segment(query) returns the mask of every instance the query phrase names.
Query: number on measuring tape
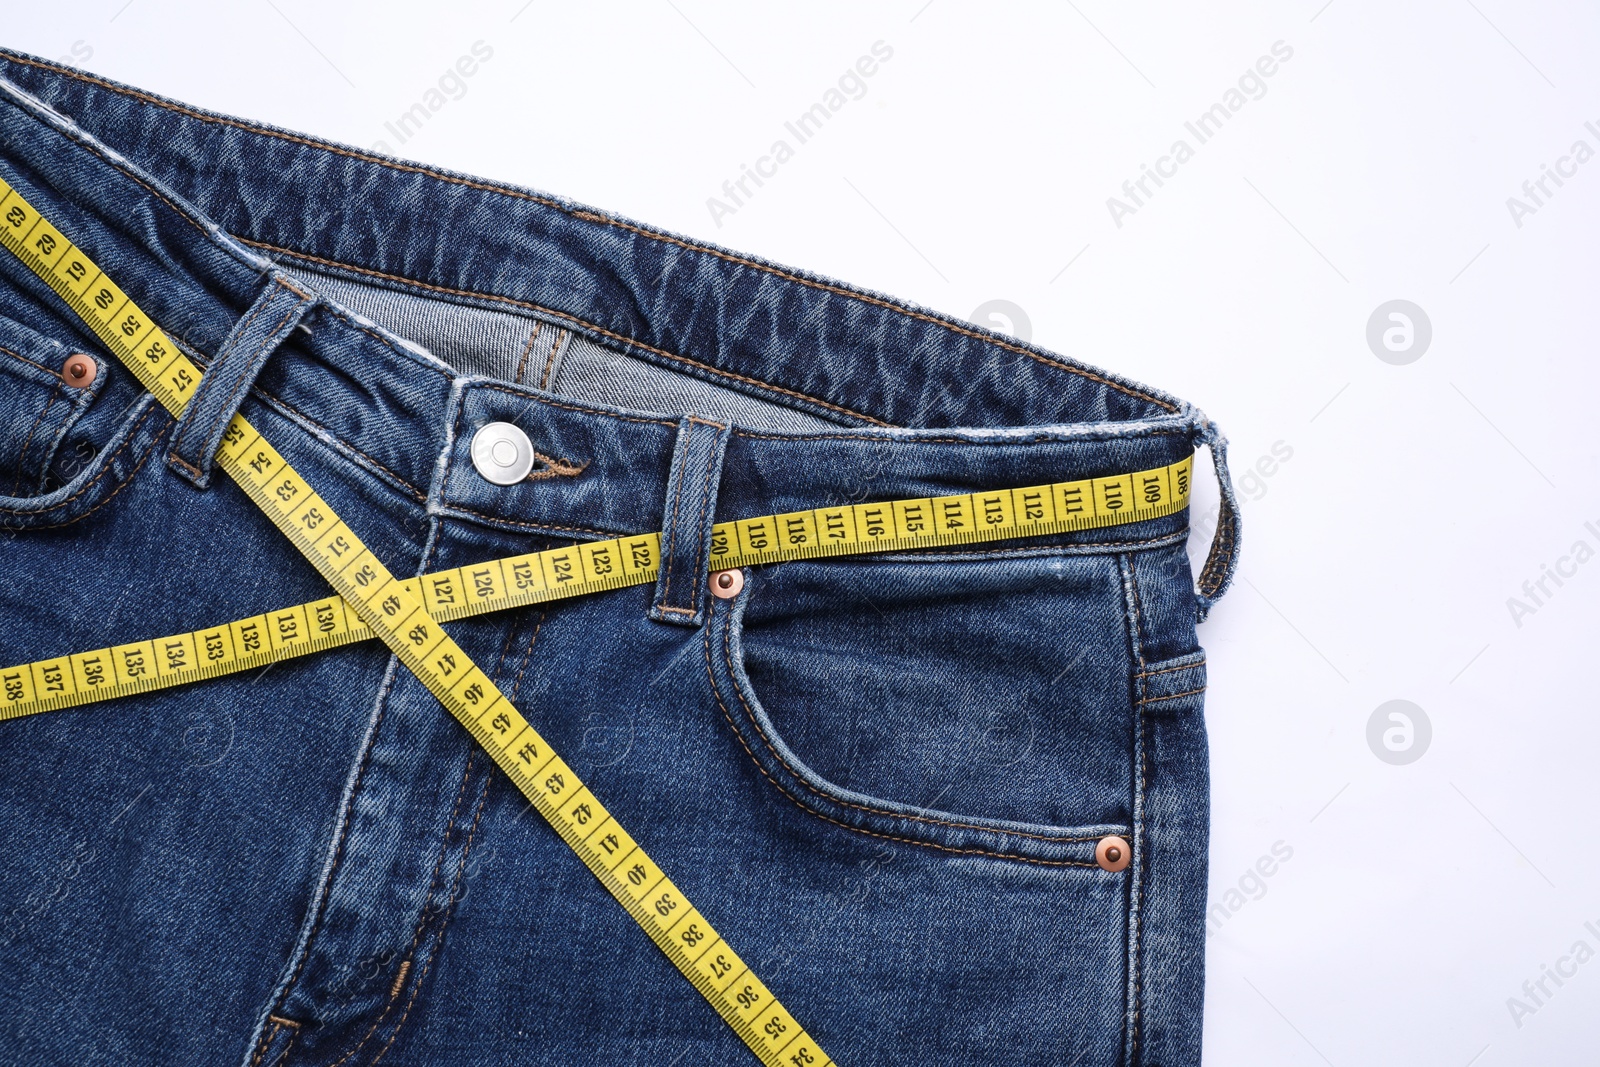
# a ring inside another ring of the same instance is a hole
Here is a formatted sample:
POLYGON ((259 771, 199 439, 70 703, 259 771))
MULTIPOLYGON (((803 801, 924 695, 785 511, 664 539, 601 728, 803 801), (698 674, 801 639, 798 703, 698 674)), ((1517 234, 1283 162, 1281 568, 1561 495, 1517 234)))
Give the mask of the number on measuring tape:
MULTIPOLYGON (((339 595, 207 629, 0 669, 0 720, 208 678, 375 637, 382 640, 479 742, 607 889, 768 1067, 829 1067, 831 1060, 678 888, 439 624, 472 615, 655 581, 660 567, 660 534, 650 533, 542 551, 401 581, 395 578, 336 512, 242 416, 235 415, 223 433, 216 461, 319 571, 339 595)), ((711 565, 720 569, 846 554, 939 547, 1137 522, 1173 514, 1188 505, 1192 456, 1166 466, 1045 485, 930 498, 859 503, 717 523, 711 533, 711 565)), ((0 180, 0 243, 49 285, 171 413, 180 414, 199 383, 201 371, 97 265, 8 184, 0 180)))

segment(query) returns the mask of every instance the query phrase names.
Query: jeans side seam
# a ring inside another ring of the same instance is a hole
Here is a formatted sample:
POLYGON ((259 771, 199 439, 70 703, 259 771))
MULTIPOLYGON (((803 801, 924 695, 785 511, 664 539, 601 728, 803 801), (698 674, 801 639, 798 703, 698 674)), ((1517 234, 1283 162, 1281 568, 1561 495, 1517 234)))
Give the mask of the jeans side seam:
POLYGON ((1132 726, 1129 737, 1133 747, 1133 809, 1131 817, 1135 861, 1130 872, 1127 947, 1127 1032, 1125 1045, 1130 1067, 1139 1066, 1143 999, 1143 956, 1144 894, 1147 872, 1144 799, 1149 777, 1148 756, 1149 742, 1147 717, 1142 712, 1146 663, 1143 652, 1144 636, 1144 614, 1134 561, 1129 553, 1119 555, 1119 570, 1123 585, 1129 646, 1136 669, 1130 683, 1132 726))

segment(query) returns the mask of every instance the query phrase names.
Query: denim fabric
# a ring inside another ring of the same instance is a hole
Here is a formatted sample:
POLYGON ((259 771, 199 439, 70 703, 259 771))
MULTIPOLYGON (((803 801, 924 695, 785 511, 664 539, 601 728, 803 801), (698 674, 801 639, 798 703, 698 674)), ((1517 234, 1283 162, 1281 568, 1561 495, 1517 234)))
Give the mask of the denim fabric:
MULTIPOLYGON (((452 633, 840 1064, 1193 1064, 1199 1059, 1208 811, 1197 616, 1226 587, 1239 537, 1229 508, 1198 598, 1185 551, 1188 516, 969 549, 787 563, 749 572, 737 599, 710 597, 705 582, 628 589, 450 624, 452 633), (1092 858, 1106 833, 1132 841, 1132 865, 1112 874, 1092 858), (698 614, 662 620, 658 602, 698 614)), ((524 190, 416 166, 190 108, 29 57, 0 53, 0 174, 76 241, 209 372, 280 270, 318 298, 254 372, 240 409, 399 575, 664 527, 677 471, 705 479, 682 543, 691 567, 708 522, 819 506, 1033 484, 1164 466, 1221 437, 1198 410, 1165 394, 924 310, 524 190), (491 420, 522 427, 539 457, 530 479, 502 488, 475 473, 471 436, 491 420)), ((173 690, 0 723, 0 942, 0 1064, 463 1065, 745 1063, 751 1055, 426 691, 375 642, 173 690)), ((226 477, 197 488, 172 465, 175 425, 36 277, 0 253, 0 664, 11 664, 210 625, 327 595, 316 573, 226 477), (54 373, 74 350, 100 360, 93 387, 73 390, 54 373)))

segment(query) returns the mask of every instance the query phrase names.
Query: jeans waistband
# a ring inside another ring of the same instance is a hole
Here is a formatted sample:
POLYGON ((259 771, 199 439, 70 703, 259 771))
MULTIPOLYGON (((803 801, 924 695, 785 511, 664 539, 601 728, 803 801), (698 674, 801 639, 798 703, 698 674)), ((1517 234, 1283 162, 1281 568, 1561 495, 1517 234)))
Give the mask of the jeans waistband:
MULTIPOLYGON (((716 510, 719 519, 814 507, 832 501, 898 498, 1043 483, 1162 466, 1220 437, 1198 409, 1164 393, 925 309, 658 230, 547 195, 409 163, 200 110, 45 61, 0 50, 0 129, 4 174, 92 256, 152 317, 203 361, 212 356, 277 268, 533 318, 641 362, 804 413, 810 429, 732 428, 716 510)), ((256 381, 255 390, 313 431, 345 445, 398 490, 440 509, 512 529, 601 537, 659 528, 677 418, 561 397, 542 387, 463 373, 331 300, 319 305, 256 381), (522 425, 555 476, 496 491, 473 480, 437 477, 474 424, 497 418, 522 425)), ((1184 513, 1131 526, 1074 534, 1074 542, 1126 543, 1179 534, 1188 522, 1184 513)))

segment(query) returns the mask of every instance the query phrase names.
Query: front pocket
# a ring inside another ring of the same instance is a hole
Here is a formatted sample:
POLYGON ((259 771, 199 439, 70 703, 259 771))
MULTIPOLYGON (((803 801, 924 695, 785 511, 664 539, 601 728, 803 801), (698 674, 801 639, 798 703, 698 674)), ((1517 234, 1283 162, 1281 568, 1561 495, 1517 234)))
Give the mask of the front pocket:
MULTIPOLYGON (((40 493, 65 436, 88 410, 105 385, 105 378, 97 373, 82 388, 71 382, 62 373, 74 351, 70 347, 7 318, 0 317, 0 494, 17 498, 40 493)), ((82 373, 83 363, 74 366, 82 373)))
POLYGON ((960 557, 927 556, 782 564, 750 573, 738 600, 714 601, 704 634, 706 663, 716 706, 769 785, 830 825, 952 852, 1062 865, 1094 866, 1094 845, 1107 834, 1126 835, 1131 822, 1133 707, 1123 601, 1114 557, 1041 553, 973 553, 960 557))
POLYGON ((0 530, 61 527, 99 509, 141 468, 171 420, 150 395, 111 356, 60 341, 11 318, 0 316, 0 530), (81 371, 86 360, 93 376, 84 386, 74 385, 65 372, 76 363, 81 371))

